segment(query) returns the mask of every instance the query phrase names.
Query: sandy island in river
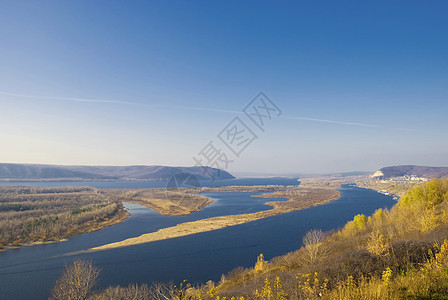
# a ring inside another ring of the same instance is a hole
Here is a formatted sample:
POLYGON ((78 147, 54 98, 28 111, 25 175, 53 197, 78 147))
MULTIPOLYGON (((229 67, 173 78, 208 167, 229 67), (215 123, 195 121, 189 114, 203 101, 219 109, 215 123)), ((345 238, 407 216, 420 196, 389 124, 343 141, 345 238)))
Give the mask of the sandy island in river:
MULTIPOLYGON (((334 189, 340 185, 321 185, 314 182, 309 184, 303 184, 299 187, 285 187, 276 192, 262 195, 259 197, 276 198, 288 198, 288 201, 274 202, 265 203, 273 207, 270 210, 247 214, 213 217, 196 221, 182 223, 175 226, 161 229, 155 232, 145 234, 118 242, 112 243, 82 251, 83 252, 91 252, 107 250, 174 238, 204 232, 210 231, 241 224, 260 219, 284 213, 307 208, 323 204, 340 198, 340 192, 334 189)), ((133 202, 132 198, 125 201, 133 202)), ((141 201, 137 201, 138 205, 143 203, 141 201)), ((255 188, 247 187, 253 191, 255 188)), ((237 188, 241 190, 242 186, 237 188)))

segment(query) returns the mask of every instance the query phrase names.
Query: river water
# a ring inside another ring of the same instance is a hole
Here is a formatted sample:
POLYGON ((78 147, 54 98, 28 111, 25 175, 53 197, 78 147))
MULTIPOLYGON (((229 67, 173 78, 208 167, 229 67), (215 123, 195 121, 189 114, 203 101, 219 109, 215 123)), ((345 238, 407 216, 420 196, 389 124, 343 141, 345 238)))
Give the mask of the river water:
MULTIPOLYGON (((210 280, 218 281, 221 275, 239 266, 248 267, 254 265, 257 257, 261 252, 268 259, 300 248, 301 238, 309 229, 321 229, 325 231, 341 227, 356 214, 361 213, 370 215, 378 208, 390 208, 396 202, 390 197, 376 192, 347 185, 341 188, 341 199, 319 206, 288 213, 218 230, 167 240, 111 250, 80 255, 80 257, 93 260, 94 264, 101 268, 100 287, 158 281, 171 281, 177 283, 185 279, 192 283, 198 283, 210 280)), ((66 264, 76 258, 65 254, 136 236, 181 223, 215 216, 248 213, 269 209, 264 203, 275 199, 251 197, 261 193, 207 193, 203 194, 216 200, 201 211, 187 216, 163 216, 149 208, 130 203, 124 205, 132 215, 119 224, 104 228, 98 231, 73 237, 64 242, 41 245, 6 251, 0 254, 0 299, 46 299, 52 286, 66 264)), ((249 179, 229 181, 228 185, 280 184, 285 185, 299 184, 295 179, 249 179)), ((103 188, 105 183, 88 182, 75 185, 87 185, 103 188)), ((108 182, 106 187, 113 188, 118 186, 108 182)), ((54 186, 47 182, 40 185, 54 186)), ((62 186, 74 185, 66 183, 62 186)))

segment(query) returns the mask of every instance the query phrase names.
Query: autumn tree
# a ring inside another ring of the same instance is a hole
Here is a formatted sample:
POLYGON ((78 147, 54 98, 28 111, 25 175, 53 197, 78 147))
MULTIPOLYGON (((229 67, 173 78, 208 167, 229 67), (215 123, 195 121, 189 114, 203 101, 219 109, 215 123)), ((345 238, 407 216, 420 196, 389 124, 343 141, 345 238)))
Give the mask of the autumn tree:
POLYGON ((84 300, 88 298, 97 282, 100 272, 99 268, 94 266, 91 261, 77 259, 70 265, 66 265, 65 271, 57 281, 52 291, 52 295, 54 299, 75 300, 84 300))
POLYGON ((312 264, 316 262, 318 258, 326 253, 324 250, 323 243, 322 243, 324 236, 323 231, 315 229, 308 231, 305 235, 302 240, 304 248, 303 252, 304 252, 306 262, 312 264))

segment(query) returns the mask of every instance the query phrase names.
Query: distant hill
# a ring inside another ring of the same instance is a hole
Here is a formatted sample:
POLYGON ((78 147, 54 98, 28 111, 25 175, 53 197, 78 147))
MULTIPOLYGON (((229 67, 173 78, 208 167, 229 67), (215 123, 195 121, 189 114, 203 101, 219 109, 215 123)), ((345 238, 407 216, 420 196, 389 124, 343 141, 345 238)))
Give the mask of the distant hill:
POLYGON ((180 167, 158 166, 146 166, 142 165, 132 166, 72 166, 50 165, 26 164, 18 164, 0 163, 0 180, 51 180, 49 179, 60 180, 72 179, 81 180, 167 180, 180 173, 189 173, 194 175, 199 179, 231 179, 235 177, 226 171, 209 167, 180 167))
POLYGON ((397 166, 391 166, 382 168, 374 173, 371 177, 381 179, 386 179, 396 177, 409 176, 422 177, 430 179, 435 178, 440 178, 448 176, 448 167, 431 167, 427 166, 405 165, 401 165, 397 166))

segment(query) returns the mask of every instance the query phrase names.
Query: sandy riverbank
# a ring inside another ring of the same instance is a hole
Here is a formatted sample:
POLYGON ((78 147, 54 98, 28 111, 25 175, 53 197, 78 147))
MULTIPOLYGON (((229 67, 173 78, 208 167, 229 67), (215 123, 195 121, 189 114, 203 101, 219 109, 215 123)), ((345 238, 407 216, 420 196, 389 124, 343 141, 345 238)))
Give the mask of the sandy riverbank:
MULTIPOLYGON (((101 251, 141 244, 151 242, 185 236, 198 233, 210 231, 237 225, 272 216, 296 210, 304 209, 310 207, 320 205, 338 199, 340 195, 339 191, 331 189, 315 188, 299 188, 288 192, 289 194, 294 193, 295 196, 289 197, 289 201, 279 202, 271 202, 266 204, 273 207, 271 210, 248 214, 225 216, 216 217, 190 222, 182 223, 175 226, 161 229, 155 232, 144 234, 137 237, 93 248, 82 252, 90 252, 101 251)), ((265 197, 285 197, 286 190, 285 192, 277 192, 275 195, 269 194, 265 197)))

